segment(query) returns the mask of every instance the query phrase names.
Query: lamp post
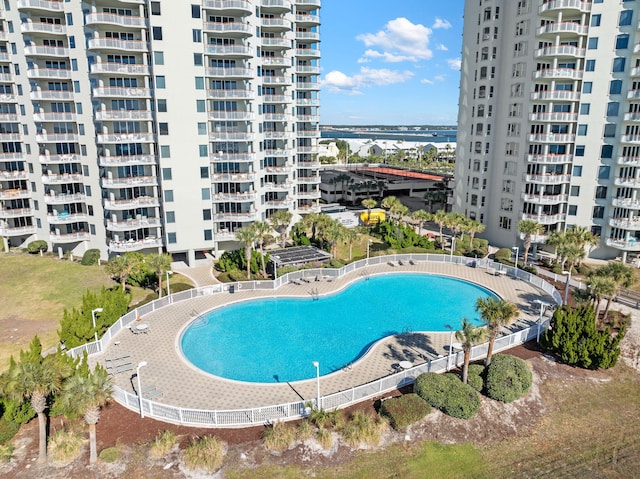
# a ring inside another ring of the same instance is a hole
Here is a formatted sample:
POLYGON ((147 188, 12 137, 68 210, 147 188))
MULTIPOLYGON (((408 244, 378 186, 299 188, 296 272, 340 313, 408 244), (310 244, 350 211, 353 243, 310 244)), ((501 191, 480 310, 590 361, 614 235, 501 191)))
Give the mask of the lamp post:
POLYGON ((512 250, 515 250, 515 275, 517 279, 518 267, 519 252, 519 248, 518 246, 514 246, 513 248, 512 246, 512 250))
POLYGON ((138 363, 136 370, 137 381, 138 391, 137 390, 140 413, 141 418, 144 418, 144 413, 142 405, 141 381, 140 376, 140 369, 148 364, 147 361, 142 361, 138 363))
POLYGON ((366 263, 368 267, 370 255, 370 246, 373 241, 370 239, 368 239, 367 244, 367 259, 366 263))
POLYGON ((534 304, 535 303, 540 305, 540 311, 538 324, 537 331, 537 341, 539 344, 541 330, 542 320, 545 308, 550 306, 550 304, 542 301, 540 300, 534 300, 534 304))
POLYGON ((450 258, 452 262, 453 260, 453 254, 455 247, 455 235, 452 235, 451 238, 451 243, 450 258))
POLYGON ((451 368, 451 362, 453 346, 453 339, 454 329, 451 325, 447 324, 443 326, 445 327, 445 328, 450 330, 450 340, 448 357, 447 364, 447 370, 448 372, 451 368))
POLYGON ((173 271, 168 270, 167 272, 166 270, 166 276, 167 292, 167 296, 169 297, 169 301, 171 304, 171 296, 170 287, 169 276, 172 275, 173 275, 173 271))
POLYGON ((103 308, 96 308, 91 311, 92 317, 92 326, 93 324, 95 342, 97 343, 98 341, 98 337, 96 327, 96 313, 101 313, 103 310, 103 308))
POLYGON ((312 364, 316 369, 316 375, 317 391, 317 395, 316 406, 319 411, 321 407, 320 404, 320 397, 321 399, 320 392, 320 381, 319 366, 319 362, 317 361, 313 361, 312 364))
POLYGON ((571 271, 562 271, 562 274, 567 276, 567 280, 565 285, 564 300, 565 307, 568 303, 568 299, 569 289, 571 278, 571 271))

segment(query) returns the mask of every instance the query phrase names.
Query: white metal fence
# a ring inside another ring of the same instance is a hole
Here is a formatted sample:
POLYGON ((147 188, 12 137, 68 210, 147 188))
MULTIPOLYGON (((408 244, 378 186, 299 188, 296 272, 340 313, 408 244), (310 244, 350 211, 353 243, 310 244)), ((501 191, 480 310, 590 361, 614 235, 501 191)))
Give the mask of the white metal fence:
MULTIPOLYGON (((524 271, 487 260, 475 260, 465 257, 436 254, 399 254, 375 257, 354 262, 339 269, 319 268, 292 272, 274 280, 220 284, 188 290, 158 299, 124 315, 108 329, 100 340, 68 350, 73 357, 81 356, 85 350, 90 355, 101 353, 114 337, 138 317, 173 303, 224 292, 263 290, 276 290, 284 283, 302 278, 314 278, 319 275, 337 278, 359 269, 366 275, 366 267, 391 262, 420 262, 460 264, 480 268, 491 268, 534 285, 552 296, 557 305, 562 305, 561 295, 554 287, 539 277, 524 271)), ((139 412, 141 403, 145 416, 171 423, 202 427, 241 427, 264 424, 277 420, 288 420, 303 417, 306 413, 305 401, 256 408, 233 410, 203 410, 177 407, 144 399, 115 385, 113 397, 116 401, 129 409, 139 412)), ((320 406, 326 409, 342 408, 413 383, 416 377, 425 372, 446 372, 448 357, 433 360, 398 373, 391 374, 368 383, 322 397, 320 406)), ((494 352, 499 352, 537 338, 537 326, 523 329, 515 333, 497 338, 494 345, 494 352)), ((486 357, 488 343, 472 348, 471 361, 486 357)), ((458 366, 464 359, 460 350, 453 355, 453 365, 458 366)))

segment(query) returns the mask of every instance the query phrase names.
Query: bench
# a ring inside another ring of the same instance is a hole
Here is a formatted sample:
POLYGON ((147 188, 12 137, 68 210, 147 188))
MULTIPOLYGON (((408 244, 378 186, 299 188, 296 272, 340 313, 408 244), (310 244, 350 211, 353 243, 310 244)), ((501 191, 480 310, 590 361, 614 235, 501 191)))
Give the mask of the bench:
POLYGON ((143 398, 149 400, 155 397, 161 396, 163 395, 163 391, 159 390, 155 390, 146 394, 143 394, 143 398))
POLYGON ((131 363, 127 364, 124 364, 117 367, 115 367, 107 368, 108 373, 111 374, 118 374, 123 372, 130 371, 134 369, 133 365, 131 363))
POLYGON ((156 390, 157 389, 156 385, 152 384, 153 385, 149 385, 141 389, 140 393, 144 396, 147 393, 149 393, 156 390))
POLYGON ((132 361, 122 361, 124 362, 117 363, 113 363, 106 366, 107 371, 108 370, 112 369, 116 369, 124 366, 128 366, 132 365, 132 361))
POLYGON ((115 356, 107 357, 104 360, 109 362, 114 361, 130 358, 130 353, 123 353, 115 356))

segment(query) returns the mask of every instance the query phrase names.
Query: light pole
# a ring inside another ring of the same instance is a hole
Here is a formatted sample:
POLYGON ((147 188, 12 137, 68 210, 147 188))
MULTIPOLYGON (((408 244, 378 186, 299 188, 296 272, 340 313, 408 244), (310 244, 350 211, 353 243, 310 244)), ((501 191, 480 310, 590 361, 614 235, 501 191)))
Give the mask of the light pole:
POLYGON ((453 341, 454 329, 451 325, 447 324, 443 326, 445 327, 445 328, 450 330, 450 340, 448 357, 447 364, 447 370, 448 372, 451 368, 451 362, 453 346, 453 341))
POLYGON ((319 411, 321 409, 320 402, 320 397, 321 399, 320 392, 320 381, 319 366, 319 362, 317 361, 313 361, 312 364, 316 369, 316 375, 317 391, 317 395, 316 406, 319 411))
POLYGON ((451 238, 451 244, 450 257, 451 261, 453 261, 452 258, 453 258, 453 254, 455 247, 455 235, 452 235, 451 238))
POLYGON ((368 267, 370 255, 370 246, 373 241, 370 239, 368 239, 367 244, 367 259, 366 263, 368 267))
POLYGON ((567 279, 565 287, 564 298, 564 305, 566 306, 568 303, 568 299, 569 289, 571 278, 571 271, 562 271, 562 274, 567 276, 567 279))
POLYGON ((92 326, 93 324, 95 342, 97 343, 98 341, 98 337, 96 327, 96 313, 101 313, 103 310, 103 308, 96 308, 91 311, 92 317, 92 326))
POLYGON ((166 270, 166 277, 167 291, 167 295, 169 298, 169 302, 171 302, 171 294, 170 289, 169 276, 172 275, 173 275, 173 271, 168 270, 167 272, 166 270))
POLYGON ((141 381, 140 376, 140 369, 148 364, 147 361, 142 361, 138 363, 136 370, 137 381, 138 389, 137 394, 138 392, 138 398, 140 413, 141 418, 144 418, 144 413, 142 403, 141 381))
POLYGON ((545 308, 550 306, 550 304, 537 299, 533 302, 540 305, 540 312, 537 330, 537 341, 539 344, 540 338, 541 328, 544 311, 545 308))
POLYGON ((514 246, 513 248, 512 246, 512 250, 515 250, 515 275, 517 279, 518 267, 519 252, 519 248, 518 246, 514 246))

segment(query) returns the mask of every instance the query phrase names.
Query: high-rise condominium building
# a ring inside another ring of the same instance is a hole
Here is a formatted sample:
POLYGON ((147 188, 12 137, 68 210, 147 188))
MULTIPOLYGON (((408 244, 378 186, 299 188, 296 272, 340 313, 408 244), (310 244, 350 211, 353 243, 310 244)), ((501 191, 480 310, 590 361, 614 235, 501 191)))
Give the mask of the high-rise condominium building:
POLYGON ((640 251, 640 2, 625 0, 468 0, 465 9, 456 175, 457 183, 455 209, 486 224, 485 237, 495 244, 504 247, 520 245, 523 236, 518 233, 518 223, 525 218, 542 224, 545 232, 533 239, 541 243, 551 231, 562 231, 573 226, 585 227, 600 237, 600 245, 590 253, 594 257, 609 258, 640 251))
POLYGON ((319 0, 0 0, 0 233, 6 245, 20 246, 37 239, 46 240, 58 253, 82 254, 87 248, 99 248, 104 256, 130 251, 183 253, 190 262, 198 251, 236 248, 234 231, 255 221, 265 220, 281 208, 299 214, 317 210, 320 196, 317 151, 319 135, 319 0))

